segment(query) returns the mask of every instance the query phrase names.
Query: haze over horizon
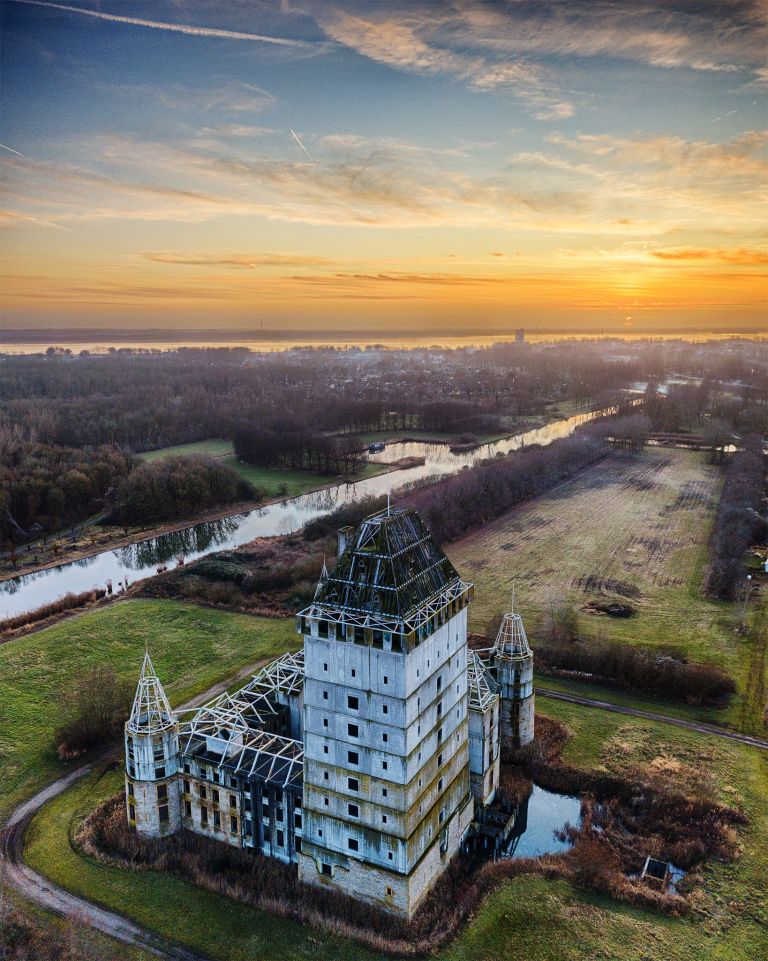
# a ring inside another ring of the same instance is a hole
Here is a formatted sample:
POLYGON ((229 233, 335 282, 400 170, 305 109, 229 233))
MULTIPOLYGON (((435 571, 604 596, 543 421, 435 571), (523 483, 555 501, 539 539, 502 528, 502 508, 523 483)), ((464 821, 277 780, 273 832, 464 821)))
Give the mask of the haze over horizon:
POLYGON ((3 325, 8 328, 241 329, 328 331, 506 331, 515 326, 580 331, 766 330, 766 87, 766 7, 758 0, 684 2, 680 0, 358 3, 287 0, 279 3, 202 0, 111 0, 107 3, 2 0, 2 121, 3 325))

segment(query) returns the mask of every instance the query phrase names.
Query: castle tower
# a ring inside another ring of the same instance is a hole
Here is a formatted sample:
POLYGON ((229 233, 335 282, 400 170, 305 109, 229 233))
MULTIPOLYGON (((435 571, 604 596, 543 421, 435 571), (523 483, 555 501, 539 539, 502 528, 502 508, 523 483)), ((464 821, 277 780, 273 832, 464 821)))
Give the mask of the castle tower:
POLYGON ((298 616, 298 630, 303 634, 305 664, 303 830, 298 874, 303 881, 328 886, 409 917, 460 847, 473 819, 468 760, 467 607, 472 594, 412 508, 372 514, 348 540, 334 570, 322 579, 314 602, 298 616))
POLYGON ((491 661, 495 668, 501 695, 501 708, 500 731, 503 744, 507 741, 514 747, 524 746, 533 740, 534 732, 533 654, 529 645, 521 616, 513 611, 505 614, 491 653, 491 661))
POLYGON ((179 784, 177 776, 178 738, 179 725, 153 667, 149 654, 145 653, 140 676, 130 716, 125 726, 126 803, 129 823, 140 834, 150 837, 166 836, 179 829, 181 822, 179 784))

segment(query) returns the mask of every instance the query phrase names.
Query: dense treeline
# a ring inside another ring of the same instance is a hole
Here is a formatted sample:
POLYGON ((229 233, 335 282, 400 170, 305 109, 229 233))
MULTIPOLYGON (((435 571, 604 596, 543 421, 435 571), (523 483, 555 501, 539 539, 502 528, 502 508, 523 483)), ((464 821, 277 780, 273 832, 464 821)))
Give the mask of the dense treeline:
POLYGON ((455 539, 471 530, 484 524, 517 505, 540 494, 605 456, 607 449, 604 442, 585 430, 577 434, 554 442, 546 447, 532 447, 463 472, 398 499, 400 506, 415 506, 437 540, 444 543, 455 539))
POLYGON ((714 596, 724 599, 734 599, 745 576, 744 556, 749 544, 766 537, 766 523, 762 510, 762 497, 764 489, 766 464, 760 441, 755 441, 747 449, 732 454, 728 463, 724 484, 716 516, 711 543, 711 560, 707 581, 707 590, 714 596))
POLYGON ((290 351, 280 354, 254 354, 241 350, 189 350, 154 354, 15 356, 0 357, 3 402, 0 406, 0 430, 11 425, 24 439, 64 446, 84 447, 111 444, 136 452, 216 437, 232 437, 239 423, 263 423, 289 417, 311 431, 342 432, 416 428, 441 429, 483 432, 487 426, 496 431, 499 415, 542 413, 547 403, 571 397, 585 403, 625 385, 637 373, 633 363, 604 360, 595 349, 570 345, 541 351, 501 346, 481 350, 431 351, 290 351))
MULTIPOLYGON (((346 433, 423 430, 478 435, 518 429, 521 417, 550 415, 549 405, 562 401, 606 406, 617 401, 617 391, 640 377, 655 385, 675 372, 701 379, 700 383, 671 384, 666 397, 649 388, 645 401, 653 429, 710 431, 713 451, 722 457, 725 445, 747 429, 768 432, 768 355, 760 345, 634 345, 630 348, 596 342, 530 346, 499 344, 485 348, 404 350, 296 349, 275 355, 238 349, 184 349, 167 353, 115 351, 107 356, 50 351, 43 355, 0 356, 0 539, 15 545, 80 522, 101 508, 108 491, 129 470, 130 454, 216 437, 237 439, 242 461, 331 474, 354 473, 359 465, 358 440, 345 442, 346 433)), ((623 442, 631 448, 642 440, 637 430, 623 442)))
POLYGON ((689 662, 677 656, 646 650, 618 642, 602 643, 591 641, 588 645, 577 643, 558 645, 537 644, 535 656, 537 668, 575 672, 598 681, 634 691, 650 693, 654 696, 682 700, 690 704, 722 705, 735 691, 735 682, 729 675, 715 666, 689 662))
POLYGON ((255 489, 230 467, 205 457, 169 457, 158 461, 142 463, 119 483, 114 494, 109 521, 127 525, 148 524, 159 521, 193 516, 197 512, 256 497, 255 489))
POLYGON ((104 508, 108 494, 115 484, 127 475, 136 459, 109 446, 91 450, 84 450, 17 441, 12 437, 0 437, 0 543, 19 542, 43 535, 80 521, 104 508))
POLYGON ((350 437, 335 437, 311 431, 300 423, 289 420, 279 420, 260 427, 241 427, 236 430, 233 441, 235 454, 240 461, 254 466, 265 467, 277 466, 291 470, 306 471, 329 475, 354 474, 365 464, 365 457, 360 442, 350 437))

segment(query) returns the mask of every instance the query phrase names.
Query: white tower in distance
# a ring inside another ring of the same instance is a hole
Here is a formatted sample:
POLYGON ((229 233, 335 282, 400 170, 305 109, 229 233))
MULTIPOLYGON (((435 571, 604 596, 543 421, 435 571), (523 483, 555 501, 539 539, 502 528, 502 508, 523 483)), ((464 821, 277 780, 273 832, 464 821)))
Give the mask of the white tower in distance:
POLYGON ((181 825, 179 783, 177 776, 178 740, 179 726, 147 652, 144 659, 129 719, 125 725, 126 805, 129 824, 140 834, 149 837, 160 837, 176 832, 181 825))

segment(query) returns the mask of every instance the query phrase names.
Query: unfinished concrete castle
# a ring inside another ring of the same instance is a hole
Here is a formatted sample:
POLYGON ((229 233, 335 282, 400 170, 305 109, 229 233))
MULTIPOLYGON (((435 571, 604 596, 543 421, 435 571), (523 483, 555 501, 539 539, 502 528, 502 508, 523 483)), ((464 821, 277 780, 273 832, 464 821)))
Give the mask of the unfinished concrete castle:
POLYGON ((475 820, 493 800, 498 783, 500 743, 525 745, 534 734, 533 658, 519 614, 506 614, 493 647, 481 653, 467 650, 467 608, 474 589, 460 577, 414 510, 388 510, 365 519, 356 533, 349 527, 339 532, 339 559, 331 574, 324 569, 312 604, 298 615, 298 631, 304 637, 304 650, 275 659, 235 695, 224 694, 181 717, 172 711, 147 654, 125 733, 127 810, 130 823, 139 833, 156 838, 184 828, 297 865, 300 876, 409 917, 467 837, 475 820))

